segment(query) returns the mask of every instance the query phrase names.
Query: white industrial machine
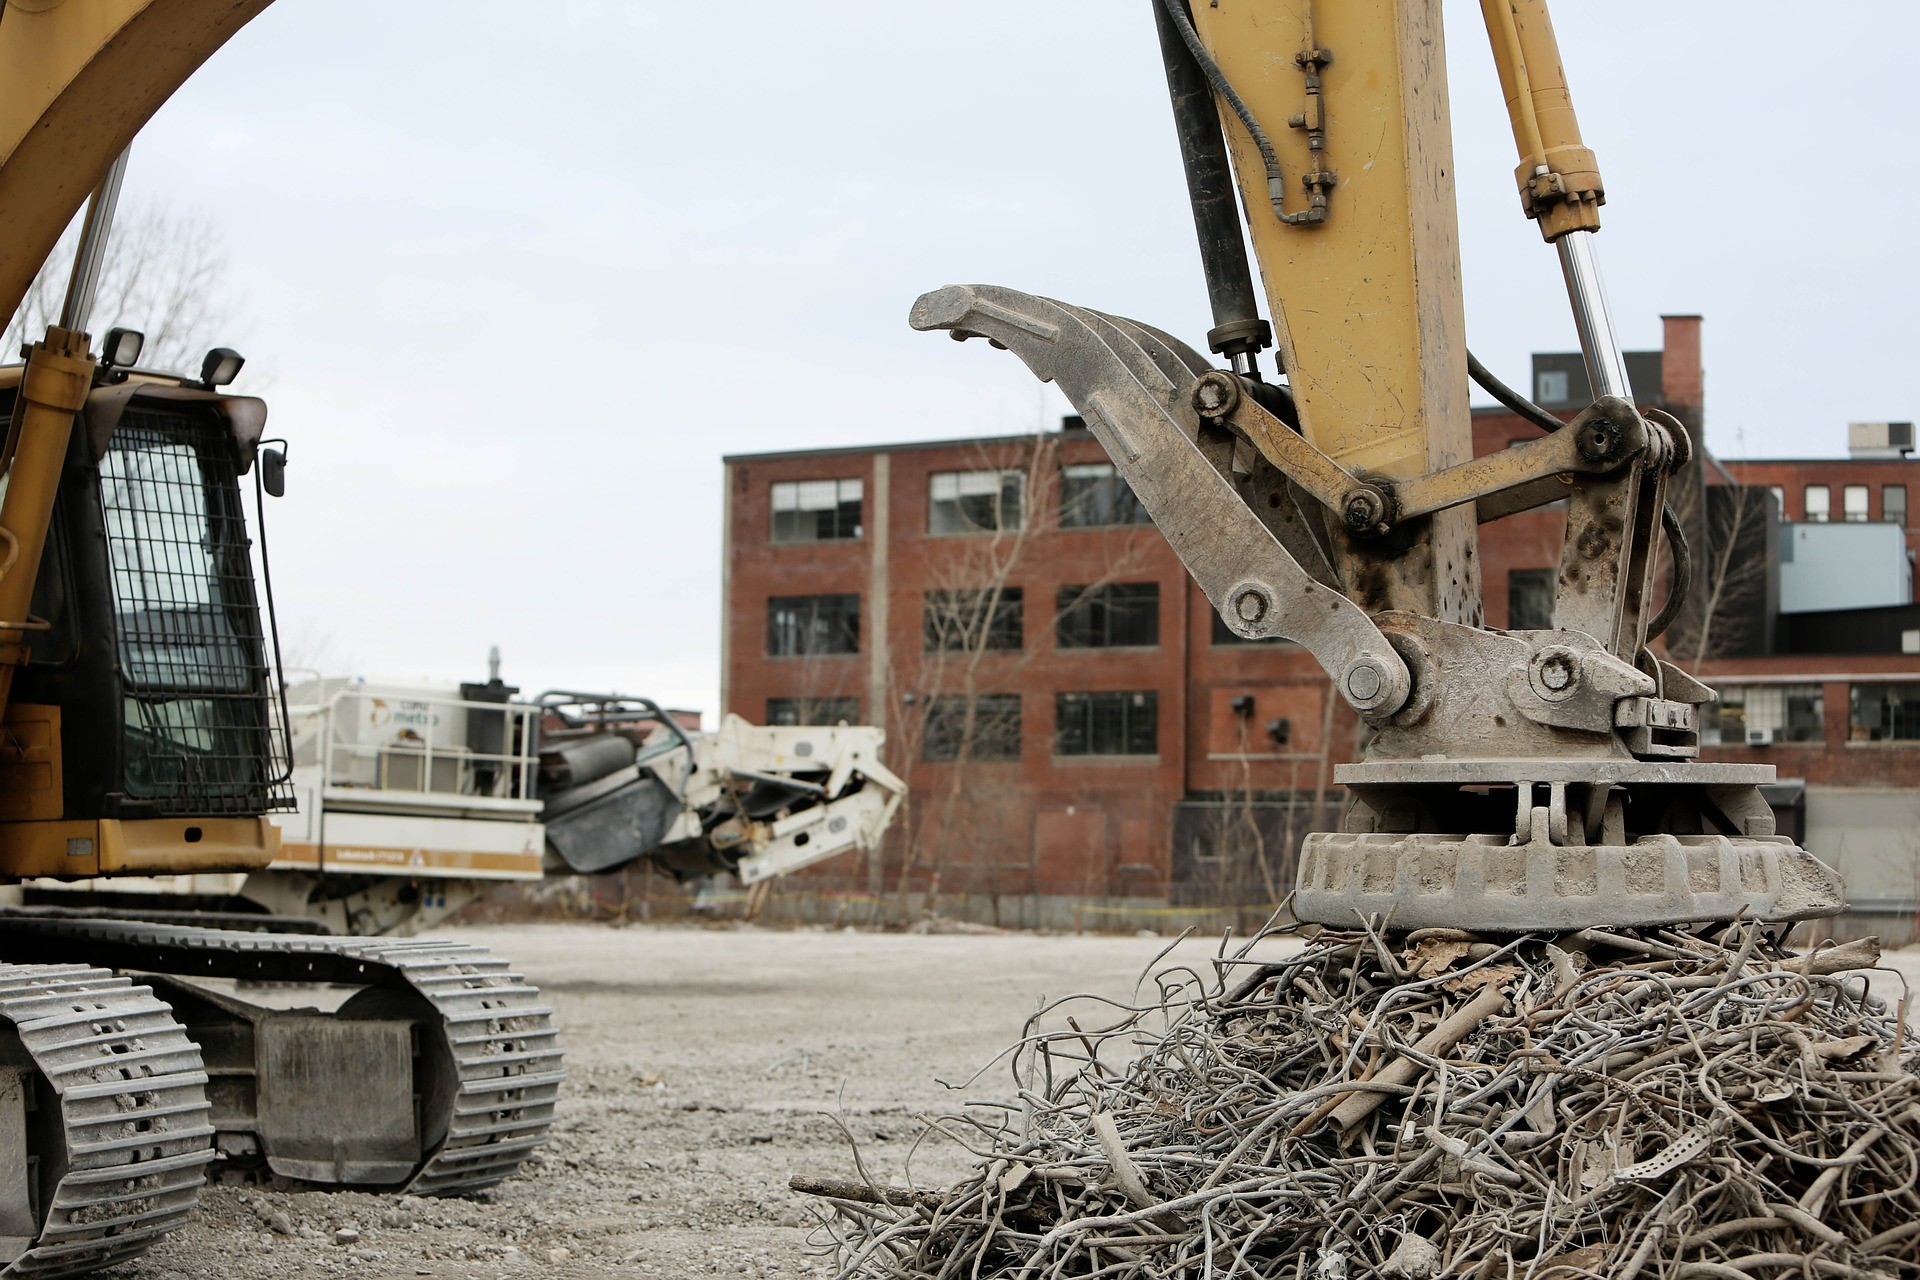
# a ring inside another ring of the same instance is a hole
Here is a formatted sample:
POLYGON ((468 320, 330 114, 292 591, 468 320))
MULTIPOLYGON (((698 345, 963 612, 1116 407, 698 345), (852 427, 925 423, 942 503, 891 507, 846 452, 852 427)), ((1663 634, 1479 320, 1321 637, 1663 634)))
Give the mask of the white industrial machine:
POLYGON ((296 810, 274 815, 281 846, 270 867, 253 873, 41 885, 33 896, 44 903, 107 890, 123 908, 132 892, 174 894, 178 903, 313 921, 336 933, 391 936, 430 926, 501 882, 611 872, 642 860, 681 880, 728 872, 749 886, 841 854, 875 847, 900 805, 906 786, 879 761, 885 733, 871 726, 762 727, 728 714, 713 734, 688 729, 653 701, 624 695, 553 692, 525 701, 496 677, 485 684, 443 684, 316 676, 290 685, 286 694, 296 810))

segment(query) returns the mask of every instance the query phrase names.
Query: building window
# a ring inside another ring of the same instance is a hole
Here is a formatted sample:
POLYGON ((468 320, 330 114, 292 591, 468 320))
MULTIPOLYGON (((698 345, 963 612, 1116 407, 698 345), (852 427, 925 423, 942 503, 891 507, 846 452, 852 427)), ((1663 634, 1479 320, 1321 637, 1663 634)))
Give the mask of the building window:
POLYGON ((1510 569, 1508 577, 1508 630, 1551 630, 1557 570, 1549 568, 1510 569))
POLYGON ((858 723, 859 701, 857 697, 834 696, 809 698, 770 698, 767 702, 767 724, 773 726, 801 726, 851 724, 858 723))
POLYGON ((1159 643, 1159 587, 1157 583, 1118 583, 1095 586, 1066 586, 1059 589, 1056 600, 1056 644, 1064 648, 1151 647, 1159 643))
POLYGON ((1567 404, 1570 398, 1569 374, 1563 370, 1540 370, 1535 373, 1536 387, 1536 401, 1541 404, 1567 404))
POLYGON ((1881 492, 1882 520, 1894 523, 1904 528, 1907 521, 1907 493, 1905 485, 1897 484, 1883 485, 1881 492))
POLYGON ((1828 485, 1806 485, 1804 493, 1805 520, 1809 522, 1827 522, 1830 518, 1830 490, 1828 485))
POLYGON ((1845 485, 1843 489, 1843 518, 1845 522, 1866 522, 1869 518, 1869 488, 1865 485, 1845 485))
POLYGON ((1023 526, 1025 472, 1010 469, 930 473, 928 533, 937 535, 960 534, 1017 529, 1023 526))
POLYGON ((1251 639, 1240 636, 1230 628, 1223 617, 1216 611, 1211 611, 1212 622, 1211 637, 1211 644, 1217 646, 1237 645, 1278 646, 1292 645, 1292 641, 1279 637, 1270 637, 1251 639))
POLYGON ((1056 726, 1055 753, 1062 756, 1149 756, 1157 754, 1157 694, 1152 691, 1059 693, 1056 697, 1056 726))
POLYGON ((1768 486, 1768 491, 1771 495, 1775 504, 1776 514, 1784 520, 1786 516, 1786 503, 1784 486, 1768 486))
POLYGON ((1851 689, 1851 720, 1850 739, 1854 741, 1920 741, 1920 683, 1890 683, 1886 684, 1854 684, 1851 689))
POLYGON ((859 648, 859 596, 854 594, 770 598, 768 606, 768 652, 770 656, 820 655, 857 653, 859 648))
POLYGON ((1090 527, 1149 524, 1151 518, 1127 482, 1110 462, 1067 465, 1062 468, 1060 524, 1064 527, 1090 527))
POLYGON ((984 650, 1019 650, 1023 644, 1023 590, 1018 587, 991 589, 936 590, 925 593, 923 623, 925 652, 976 652, 984 650))
POLYGON ((861 537, 863 482, 857 478, 773 483, 771 487, 771 539, 777 543, 800 543, 857 538, 861 537))
POLYGON ((1017 694, 978 695, 973 701, 973 724, 968 726, 966 696, 937 696, 929 701, 921 758, 932 763, 965 760, 995 761, 1016 760, 1020 757, 1021 698, 1017 694))
POLYGON ((1824 702, 1822 685, 1728 685, 1718 687, 1719 701, 1701 708, 1700 740, 1703 745, 1738 746, 1772 743, 1816 743, 1824 739, 1824 702))

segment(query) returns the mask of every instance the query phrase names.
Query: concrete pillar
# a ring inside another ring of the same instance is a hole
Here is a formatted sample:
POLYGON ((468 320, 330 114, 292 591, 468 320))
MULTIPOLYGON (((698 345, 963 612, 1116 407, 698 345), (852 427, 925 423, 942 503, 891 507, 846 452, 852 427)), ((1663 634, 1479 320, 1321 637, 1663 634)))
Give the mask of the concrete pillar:
MULTIPOLYGON (((867 654, 867 692, 862 719, 866 723, 887 728, 890 650, 889 621, 890 585, 890 455, 883 452, 873 455, 870 481, 863 501, 864 531, 869 558, 863 638, 867 654)), ((884 895, 884 851, 905 825, 896 822, 891 839, 867 853, 868 893, 876 899, 884 895)), ((911 762, 894 756, 889 762, 904 777, 911 762)))
POLYGON ((722 606, 720 613, 720 708, 713 727, 717 729, 721 720, 731 709, 731 645, 734 621, 732 613, 733 599, 731 587, 734 550, 734 464, 728 462, 723 464, 723 532, 721 584, 722 606))

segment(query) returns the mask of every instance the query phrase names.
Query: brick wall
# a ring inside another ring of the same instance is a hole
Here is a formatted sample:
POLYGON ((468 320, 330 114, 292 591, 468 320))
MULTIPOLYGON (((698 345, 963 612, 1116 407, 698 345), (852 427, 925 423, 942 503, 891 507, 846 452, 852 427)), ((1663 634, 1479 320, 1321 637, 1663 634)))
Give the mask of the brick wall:
POLYGON ((858 697, 860 719, 887 727, 890 761, 912 787, 911 811, 882 868, 823 867, 818 879, 845 888, 894 888, 905 867, 909 883, 960 893, 1165 898, 1170 892, 1172 809, 1189 792, 1311 796, 1330 787, 1330 762, 1352 758, 1356 721, 1343 705, 1330 706, 1326 681, 1311 657, 1294 645, 1217 644, 1211 607, 1153 526, 1060 527, 1060 467, 1107 460, 1098 443, 1082 432, 1038 438, 729 459, 728 599, 725 698, 727 709, 760 721, 773 698, 858 697), (926 653, 923 622, 927 592, 995 583, 1022 591, 1025 642, 1019 651, 956 656, 926 653), (1060 589, 1108 581, 1158 585, 1158 643, 1095 649, 1062 647, 1052 625, 1060 589), (1152 755, 1068 756, 1055 750, 1057 694, 1150 691, 1157 701, 1157 749, 1152 755), (928 702, 968 691, 1021 698, 1019 758, 957 765, 922 758, 928 702), (936 534, 929 531, 929 479, 934 473, 1006 467, 1028 474, 1028 530, 1022 534, 936 534), (771 541, 770 494, 775 482, 855 477, 864 482, 863 537, 785 546, 771 541), (861 598, 860 653, 786 658, 767 654, 767 608, 771 597, 857 593, 861 598))
MULTIPOLYGON (((814 869, 799 888, 832 893, 891 893, 902 885, 962 896, 1183 901, 1174 868, 1192 866, 1198 848, 1173 852, 1176 804, 1211 813, 1246 804, 1249 830, 1294 833, 1293 818, 1338 802, 1331 765, 1356 758, 1356 722, 1308 654, 1294 646, 1218 643, 1210 606, 1151 525, 1064 529, 1057 523, 1061 466, 1106 461, 1099 444, 1083 433, 728 458, 725 708, 764 721, 770 698, 855 698, 860 719, 888 729, 890 763, 908 778, 913 800, 882 858, 858 867, 846 859, 814 869), (1023 648, 963 662, 925 652, 923 618, 928 591, 998 583, 1023 593, 1023 648), (1062 648, 1051 623, 1059 589, 1106 579, 1159 586, 1157 643, 1119 649, 1062 648), (1152 691, 1159 705, 1156 749, 1150 754, 1077 758, 1056 751, 1056 695, 1092 691, 1152 691), (1028 475, 1028 531, 1017 537, 929 532, 929 476, 983 468, 1013 468, 1028 475), (1020 697, 1018 758, 958 765, 921 758, 929 701, 967 691, 1020 697), (781 545, 771 540, 770 487, 778 482, 848 478, 865 486, 861 538, 781 545), (767 653, 769 598, 832 594, 860 597, 860 651, 847 655, 774 656, 767 653)), ((1793 678, 1822 686, 1825 722, 1819 743, 1710 749, 1707 758, 1762 761, 1816 785, 1920 787, 1920 743, 1864 742, 1849 718, 1852 687, 1920 674, 1920 654, 1858 658, 1761 658, 1719 661, 1700 673, 1714 683, 1793 678)), ((1487 625, 1510 625, 1513 573, 1557 566, 1565 512, 1554 505, 1481 527, 1487 625)), ((1907 483, 1920 498, 1920 462, 1738 461, 1702 470, 1695 483, 1782 484, 1788 491, 1786 518, 1797 518, 1800 486, 1830 483, 1838 519, 1843 483, 1871 483, 1877 520, 1882 483, 1907 483)), ((1699 317, 1665 316, 1659 397, 1641 393, 1697 430, 1705 416, 1699 317)), ((1505 411, 1474 411, 1477 455, 1537 437, 1537 429, 1505 411)), ((1287 850, 1277 850, 1267 874, 1288 877, 1287 850)))

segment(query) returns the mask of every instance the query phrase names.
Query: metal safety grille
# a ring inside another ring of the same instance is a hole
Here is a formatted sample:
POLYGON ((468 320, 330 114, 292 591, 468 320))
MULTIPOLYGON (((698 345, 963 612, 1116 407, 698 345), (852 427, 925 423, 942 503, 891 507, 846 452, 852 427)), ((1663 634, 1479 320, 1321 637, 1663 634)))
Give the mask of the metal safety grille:
POLYGON ((223 423, 212 416, 132 407, 124 412, 101 463, 101 496, 110 560, 120 669, 124 687, 126 793, 168 815, 245 815, 292 807, 284 723, 267 661, 234 445, 223 423))

